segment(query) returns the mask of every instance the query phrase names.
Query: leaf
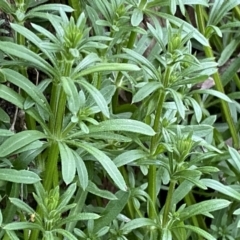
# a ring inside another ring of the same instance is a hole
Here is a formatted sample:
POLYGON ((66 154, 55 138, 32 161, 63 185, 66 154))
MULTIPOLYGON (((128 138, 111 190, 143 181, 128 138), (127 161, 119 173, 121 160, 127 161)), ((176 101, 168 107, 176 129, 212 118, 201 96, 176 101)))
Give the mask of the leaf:
POLYGON ((228 96, 221 92, 211 89, 203 89, 198 90, 195 90, 191 92, 194 93, 199 93, 212 95, 216 97, 226 101, 227 102, 232 103, 232 101, 228 96))
POLYGON ((40 225, 35 223, 27 222, 15 222, 7 224, 2 228, 5 230, 15 230, 30 229, 37 229, 43 231, 44 231, 40 225))
POLYGON ((0 136, 3 137, 7 137, 15 135, 14 134, 14 132, 9 130, 4 129, 0 129, 0 136))
POLYGON ((135 150, 126 151, 116 157, 113 161, 117 167, 120 167, 128 164, 138 159, 147 157, 149 154, 141 150, 137 150, 139 149, 135 150))
POLYGON ((69 184, 72 182, 75 176, 76 170, 76 166, 75 159, 71 150, 65 143, 58 142, 59 149, 61 158, 62 174, 64 182, 68 185, 69 184))
POLYGON ((235 149, 231 147, 228 147, 228 149, 232 159, 230 160, 228 160, 231 164, 238 172, 239 174, 240 172, 240 156, 239 152, 235 149))
POLYGON ((97 187, 93 182, 89 181, 87 188, 87 191, 93 194, 94 195, 98 196, 102 198, 104 198, 110 200, 117 200, 117 197, 112 193, 106 190, 102 190, 97 187))
POLYGON ((56 232, 56 233, 60 234, 68 239, 74 240, 78 240, 73 234, 64 229, 53 229, 52 232, 56 232))
POLYGON ((84 162, 80 156, 77 152, 74 151, 72 152, 75 159, 75 162, 78 175, 79 181, 79 183, 83 190, 85 190, 87 187, 89 182, 88 179, 88 172, 84 162))
POLYGON ((102 213, 102 217, 96 220, 94 226, 94 232, 96 232, 103 228, 104 227, 109 225, 121 212, 127 203, 129 198, 130 194, 129 192, 119 191, 116 194, 116 198, 117 196, 118 200, 113 200, 109 201, 109 202, 102 213))
POLYGON ((35 213, 34 209, 33 209, 27 204, 21 200, 16 198, 9 198, 10 202, 15 205, 18 209, 20 209, 25 212, 29 214, 31 214, 35 213))
POLYGON ((197 122, 200 123, 202 118, 202 110, 198 103, 194 98, 188 97, 187 100, 189 100, 194 110, 194 112, 197 122))
POLYGON ((131 22, 132 26, 136 26, 135 27, 137 26, 142 22, 143 18, 143 13, 140 9, 136 8, 133 10, 133 12, 131 18, 131 22))
POLYGON ((82 148, 88 152, 96 158, 100 163, 111 178, 113 181, 121 190, 126 191, 127 189, 127 187, 125 181, 123 177, 116 166, 108 156, 98 149, 94 147, 87 143, 79 143, 69 142, 82 148))
POLYGON ((33 172, 26 170, 18 170, 20 171, 13 169, 0 169, 0 180, 12 182, 17 183, 28 184, 32 184, 40 181, 41 180, 37 174, 33 172))
POLYGON ((223 73, 221 77, 223 84, 223 86, 225 86, 232 80, 234 76, 238 71, 240 68, 240 57, 237 58, 232 61, 234 62, 231 62, 230 66, 228 66, 226 70, 223 73))
POLYGON ((181 94, 170 88, 167 88, 167 92, 168 90, 172 96, 177 107, 177 110, 183 120, 185 117, 185 107, 183 103, 181 94))
POLYGON ((195 226, 187 225, 183 225, 185 226, 180 226, 176 228, 184 228, 194 232, 208 240, 216 240, 216 238, 212 236, 212 235, 200 228, 195 226))
POLYGON ((239 38, 235 39, 232 39, 229 44, 226 45, 228 46, 225 46, 222 52, 218 61, 218 64, 220 67, 224 65, 229 59, 236 50, 237 46, 238 48, 239 42, 239 38))
POLYGON ((155 227, 153 226, 157 227, 156 222, 155 224, 154 220, 146 218, 137 218, 135 219, 134 219, 126 223, 121 229, 122 231, 126 232, 130 232, 135 229, 147 226, 155 227))
POLYGON ((8 87, 2 84, 0 84, 0 93, 1 99, 3 99, 11 103, 21 109, 23 109, 24 98, 19 94, 15 92, 15 91, 8 87))
POLYGON ((204 46, 209 46, 209 43, 207 39, 195 28, 190 24, 177 17, 171 15, 166 13, 160 12, 155 12, 151 10, 147 10, 145 11, 151 15, 156 15, 163 18, 168 20, 175 25, 179 27, 183 26, 182 27, 184 32, 185 31, 188 35, 188 33, 192 33, 192 36, 200 43, 204 46))
POLYGON ((67 100, 69 108, 69 109, 74 116, 76 116, 80 108, 80 100, 77 89, 72 79, 68 77, 61 77, 61 81, 63 88, 64 91, 67 96, 67 100))
POLYGON ((60 198, 58 207, 59 209, 65 207, 69 202, 73 196, 75 192, 77 187, 76 184, 77 183, 74 183, 69 186, 68 187, 66 191, 62 194, 60 198))
POLYGON ((240 201, 240 193, 235 190, 229 186, 226 186, 219 182, 215 180, 211 179, 201 179, 202 182, 208 187, 225 195, 238 201, 240 201))
POLYGON ((6 77, 8 81, 12 83, 25 91, 35 102, 35 103, 40 105, 43 109, 49 113, 51 112, 51 109, 45 97, 32 82, 25 77, 21 74, 15 71, 10 69, 5 68, 0 71, 6 76, 6 77))
POLYGON ((205 214, 213 211, 220 210, 220 209, 228 207, 231 203, 231 202, 224 199, 211 199, 213 200, 208 200, 189 206, 182 210, 179 214, 179 218, 183 221, 192 217, 193 216, 201 214, 205 214))
POLYGON ((0 145, 0 157, 5 157, 24 147, 33 142, 40 139, 45 138, 46 138, 46 135, 39 131, 33 130, 25 130, 27 131, 20 132, 10 137, 5 141, 4 141, 2 145, 0 145))
POLYGON ((98 106, 104 115, 105 115, 108 119, 110 115, 109 112, 108 105, 105 99, 102 94, 101 94, 99 90, 97 90, 94 86, 90 84, 86 81, 84 80, 82 80, 78 82, 92 97, 95 101, 98 106))
POLYGON ((10 118, 6 112, 0 107, 0 121, 6 123, 10 123, 10 118))
POLYGON ((141 88, 137 92, 133 97, 132 102, 133 103, 142 101, 143 99, 149 96, 154 92, 162 87, 162 84, 158 82, 151 82, 147 83, 141 88))
POLYGON ((110 119, 112 120, 107 120, 99 123, 99 125, 95 126, 91 126, 89 127, 90 133, 97 132, 119 131, 123 131, 137 133, 150 136, 154 136, 155 134, 154 130, 148 125, 142 122, 134 120, 128 119, 110 119))
POLYGON ((32 66, 36 66, 37 67, 46 73, 51 75, 54 76, 56 75, 56 72, 48 62, 42 58, 37 54, 33 52, 27 48, 25 46, 10 42, 5 42, 1 41, 0 44, 0 50, 16 57, 19 57, 23 59, 28 61, 32 66))
POLYGON ((80 77, 91 74, 95 72, 112 71, 138 71, 141 69, 137 66, 132 64, 120 63, 99 63, 94 66, 91 66, 86 69, 83 70, 77 74, 73 75, 74 79, 80 78, 80 77))

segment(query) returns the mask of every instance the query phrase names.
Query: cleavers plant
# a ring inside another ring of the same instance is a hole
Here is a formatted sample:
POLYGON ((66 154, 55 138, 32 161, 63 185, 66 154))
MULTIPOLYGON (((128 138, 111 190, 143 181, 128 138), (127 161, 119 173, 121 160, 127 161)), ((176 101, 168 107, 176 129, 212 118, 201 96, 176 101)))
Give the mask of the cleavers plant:
POLYGON ((0 238, 5 240, 68 239, 115 239, 119 240, 134 239, 170 240, 203 239, 240 239, 239 224, 239 147, 238 124, 239 106, 238 99, 239 83, 238 70, 240 66, 239 58, 235 53, 239 46, 239 35, 235 30, 239 27, 240 13, 237 0, 217 0, 209 2, 205 0, 126 0, 107 0, 101 1, 71 0, 60 3, 44 0, 1 0, 0 11, 7 16, 6 21, 0 21, 0 131, 0 175, 1 185, 0 238), (6 103, 13 107, 13 114, 5 107, 6 103), (4 24, 10 25, 3 29, 4 24))

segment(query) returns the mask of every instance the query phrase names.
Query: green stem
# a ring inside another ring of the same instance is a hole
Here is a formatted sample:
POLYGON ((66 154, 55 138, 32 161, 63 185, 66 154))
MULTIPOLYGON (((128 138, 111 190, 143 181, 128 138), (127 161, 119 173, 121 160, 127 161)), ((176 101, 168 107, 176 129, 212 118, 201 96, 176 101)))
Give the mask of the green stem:
POLYGON ((175 188, 175 186, 176 182, 173 180, 171 180, 170 183, 168 192, 166 202, 164 209, 163 217, 163 221, 162 225, 164 229, 166 227, 168 222, 168 218, 169 212, 171 208, 172 198, 175 188))
MULTIPOLYGON (((27 114, 25 116, 25 120, 27 129, 32 130, 36 129, 36 122, 32 117, 27 114)), ((16 43, 19 45, 25 46, 25 40, 24 36, 23 36, 20 34, 16 32, 15 35, 16 33, 16 43)), ((27 78, 28 78, 27 70, 26 67, 20 66, 19 72, 24 76, 27 78)), ((23 97, 27 98, 28 94, 24 92, 23 94, 22 92, 23 97)))
MULTIPOLYGON (((231 114, 228 103, 221 99, 220 100, 222 107, 223 114, 226 120, 229 127, 230 132, 233 140, 233 143, 234 147, 238 149, 239 147, 239 141, 237 132, 234 124, 233 119, 231 116, 231 114)), ((197 5, 196 9, 198 25, 200 31, 203 35, 205 32, 205 25, 204 20, 202 16, 202 6, 198 5, 197 5)), ((218 72, 217 72, 213 74, 213 78, 215 83, 215 86, 216 88, 219 92, 224 93, 224 90, 220 76, 218 72)), ((206 57, 213 58, 214 56, 213 52, 210 46, 205 46, 204 49, 206 57)))
MULTIPOLYGON (((118 102, 119 90, 121 85, 121 81, 123 74, 122 76, 122 72, 119 72, 116 78, 115 84, 117 88, 115 93, 113 97, 112 105, 112 109, 113 113, 117 113, 118 112, 117 108, 118 110, 118 102)), ((137 35, 137 33, 133 31, 132 31, 129 37, 129 42, 128 40, 127 48, 132 49, 134 45, 137 35)), ((124 58, 123 63, 127 63, 127 61, 129 60, 125 59, 124 58)))
MULTIPOLYGON (((165 98, 165 94, 161 89, 159 92, 159 98, 156 106, 157 106, 156 114, 155 116, 153 128, 156 133, 155 136, 152 137, 151 141, 150 150, 150 154, 153 155, 154 155, 155 152, 159 141, 160 132, 159 127, 160 129, 160 119, 162 112, 163 105, 165 98)), ((157 188, 156 183, 156 167, 155 165, 151 165, 149 166, 148 181, 148 192, 149 196, 155 206, 157 194, 156 191, 157 188)), ((149 210, 149 217, 153 219, 155 216, 155 207, 150 205, 149 210)))

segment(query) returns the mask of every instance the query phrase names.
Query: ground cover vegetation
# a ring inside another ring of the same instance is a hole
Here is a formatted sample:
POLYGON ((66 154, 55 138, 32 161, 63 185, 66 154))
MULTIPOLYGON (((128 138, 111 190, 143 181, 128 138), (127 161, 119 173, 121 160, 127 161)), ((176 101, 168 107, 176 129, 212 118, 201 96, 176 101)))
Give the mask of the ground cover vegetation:
POLYGON ((240 195, 239 114, 240 82, 238 71, 240 67, 239 48, 240 36, 239 32, 240 18, 239 0, 73 0, 66 1, 28 0, 0 0, 0 203, 0 240, 79 239, 98 240, 102 239, 133 240, 151 240, 222 239, 235 240, 240 239, 240 195))

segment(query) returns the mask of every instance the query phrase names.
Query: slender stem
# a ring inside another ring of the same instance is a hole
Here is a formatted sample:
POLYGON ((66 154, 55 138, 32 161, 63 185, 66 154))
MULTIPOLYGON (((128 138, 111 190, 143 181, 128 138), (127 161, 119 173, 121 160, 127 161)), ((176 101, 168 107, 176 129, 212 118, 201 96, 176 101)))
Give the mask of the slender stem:
MULTIPOLYGON (((35 121, 30 115, 26 114, 25 116, 25 120, 27 128, 27 129, 31 129, 32 130, 36 129, 36 123, 35 121)), ((24 36, 23 36, 20 34, 16 32, 15 35, 16 33, 16 42, 17 44, 25 46, 25 40, 24 36)), ((26 67, 21 66, 19 70, 20 73, 27 78, 28 78, 28 76, 27 72, 26 67)), ((23 97, 27 98, 26 97, 28 96, 26 92, 22 93, 23 97)))
MULTIPOLYGON (((150 154, 153 155, 154 155, 155 152, 158 144, 160 134, 159 130, 160 124, 160 119, 162 112, 163 105, 165 98, 165 94, 161 89, 159 92, 159 98, 157 104, 157 108, 155 117, 154 121, 154 125, 153 128, 156 133, 156 135, 152 137, 151 141, 150 150, 150 154)), ((151 165, 149 166, 148 181, 148 192, 149 196, 155 206, 157 194, 156 191, 157 188, 156 183, 156 167, 155 165, 151 165)), ((149 217, 153 219, 155 216, 155 211, 154 206, 151 206, 150 204, 149 211, 149 217)))
MULTIPOLYGON (((220 100, 222 107, 223 114, 226 120, 229 127, 233 142, 234 147, 239 148, 239 141, 237 132, 234 124, 233 119, 231 116, 231 114, 228 103, 221 99, 220 100)), ((204 20, 202 16, 202 6, 198 5, 197 5, 196 9, 198 25, 200 31, 203 35, 205 32, 205 25, 204 20)), ((213 78, 215 82, 215 86, 218 91, 222 93, 224 93, 224 90, 220 76, 218 72, 217 72, 213 74, 213 78)), ((213 58, 214 56, 213 52, 210 46, 205 46, 204 49, 206 57, 213 58)))
POLYGON ((168 217, 171 206, 173 193, 174 193, 175 187, 176 182, 173 180, 171 180, 170 183, 168 192, 166 202, 164 209, 163 218, 163 222, 162 224, 163 228, 167 226, 168 221, 168 217))
MULTIPOLYGON (((115 93, 113 97, 112 106, 113 113, 117 113, 118 112, 117 108, 118 110, 118 100, 119 92, 119 88, 121 84, 122 72, 119 72, 116 78, 115 84, 117 88, 115 93)), ((137 35, 137 33, 133 31, 132 31, 129 37, 129 42, 128 40, 127 48, 132 49, 134 45, 137 35)), ((124 58, 123 63, 127 63, 127 61, 129 60, 125 59, 124 58)))

